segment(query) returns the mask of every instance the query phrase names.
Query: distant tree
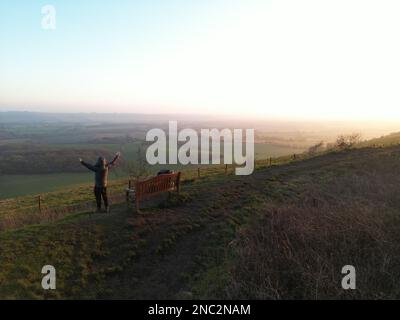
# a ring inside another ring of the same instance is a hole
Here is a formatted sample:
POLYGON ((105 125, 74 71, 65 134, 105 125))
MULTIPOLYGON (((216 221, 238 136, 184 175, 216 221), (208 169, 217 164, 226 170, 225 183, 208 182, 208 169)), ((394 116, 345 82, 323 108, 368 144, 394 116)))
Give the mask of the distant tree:
POLYGON ((140 143, 137 148, 135 152, 134 157, 128 161, 126 161, 126 168, 128 172, 130 177, 137 180, 138 179, 148 176, 150 171, 149 166, 146 159, 146 147, 145 143, 140 143))

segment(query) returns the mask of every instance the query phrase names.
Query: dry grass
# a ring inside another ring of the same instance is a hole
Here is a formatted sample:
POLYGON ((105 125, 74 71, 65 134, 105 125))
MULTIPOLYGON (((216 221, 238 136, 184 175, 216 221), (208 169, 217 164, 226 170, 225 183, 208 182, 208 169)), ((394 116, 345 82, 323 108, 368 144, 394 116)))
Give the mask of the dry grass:
POLYGON ((367 158, 368 166, 359 161, 338 164, 336 173, 329 167, 326 172, 319 172, 311 183, 307 183, 300 192, 302 196, 298 199, 263 206, 259 208, 260 219, 244 229, 240 231, 232 246, 234 257, 230 269, 230 278, 225 293, 228 298, 244 299, 400 299, 400 219, 399 215, 400 199, 400 169, 398 161, 390 156, 377 159, 367 158), (357 277, 357 290, 344 290, 341 285, 342 277, 341 270, 344 265, 355 265, 357 277))
MULTIPOLYGON (((45 206, 40 210, 36 207, 29 212, 23 211, 18 211, 7 214, 0 215, 0 232, 8 230, 17 229, 25 226, 55 222, 68 216, 74 214, 84 212, 90 212, 95 210, 95 201, 80 201, 75 204, 57 207, 49 207, 45 206)), ((112 204, 121 203, 125 201, 125 195, 121 193, 121 194, 108 196, 112 204)))
POLYGON ((287 206, 278 208, 267 208, 261 221, 248 232, 242 233, 235 244, 237 257, 237 262, 232 272, 232 281, 228 291, 229 298, 276 299, 320 299, 343 298, 398 298, 400 293, 397 285, 400 281, 399 265, 400 251, 398 231, 390 228, 379 213, 368 208, 359 206, 340 208, 341 207, 320 208, 287 206), (341 288, 341 268, 346 265, 355 265, 357 272, 357 291, 346 291, 341 288))

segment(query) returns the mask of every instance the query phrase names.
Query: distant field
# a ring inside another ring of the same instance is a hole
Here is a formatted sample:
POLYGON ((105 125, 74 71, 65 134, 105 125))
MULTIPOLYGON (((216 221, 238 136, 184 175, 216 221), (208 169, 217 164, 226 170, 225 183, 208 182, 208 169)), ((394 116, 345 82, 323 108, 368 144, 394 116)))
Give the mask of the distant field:
MULTIPOLYGON (((27 195, 31 195, 55 191, 61 188, 84 183, 91 183, 93 178, 91 173, 79 165, 78 158, 82 157, 85 161, 94 163, 98 155, 104 155, 109 160, 117 150, 122 152, 122 157, 119 164, 110 175, 110 179, 125 177, 136 170, 140 151, 142 159, 145 151, 143 140, 147 131, 151 128, 158 127, 163 128, 167 123, 148 122, 140 123, 73 123, 9 123, 0 125, 0 199, 4 199, 27 195)), ((269 140, 256 140, 255 149, 255 158, 261 160, 304 152, 305 143, 311 144, 315 137, 291 132, 284 134, 271 133, 269 140)), ((174 166, 159 165, 150 168, 148 173, 153 174, 161 168, 178 169, 182 167, 174 166)), ((197 123, 196 128, 201 126, 197 123)))
POLYGON ((89 182, 93 180, 92 174, 88 173, 65 173, 55 174, 33 175, 0 175, 0 199, 4 199, 18 196, 41 193, 55 191, 63 188, 67 186, 85 183, 89 182))
MULTIPOLYGON (((41 174, 13 175, 0 175, 0 199, 4 199, 27 195, 36 194, 54 191, 74 185, 85 183, 90 183, 94 180, 92 173, 88 171, 83 173, 63 173, 41 174)), ((255 156, 257 160, 262 160, 271 157, 278 157, 296 153, 300 153, 305 150, 301 149, 260 143, 255 145, 255 156)), ((94 145, 75 144, 73 145, 65 145, 61 148, 88 149, 99 148, 108 150, 114 152, 121 149, 126 160, 134 158, 137 147, 137 143, 129 143, 131 144, 112 145, 114 144, 94 145)), ((121 178, 129 174, 120 168, 110 173, 110 180, 121 178)), ((85 159, 85 160, 94 162, 96 159, 85 159)), ((151 171, 158 171, 159 166, 151 171)), ((77 167, 79 165, 77 160, 77 167)))

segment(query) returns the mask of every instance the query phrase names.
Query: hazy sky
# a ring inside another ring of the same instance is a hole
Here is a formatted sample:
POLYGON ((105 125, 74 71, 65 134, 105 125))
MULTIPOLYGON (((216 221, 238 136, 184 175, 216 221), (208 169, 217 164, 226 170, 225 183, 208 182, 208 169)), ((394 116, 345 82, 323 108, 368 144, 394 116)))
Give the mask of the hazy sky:
POLYGON ((328 117, 346 119, 400 119, 400 1, 396 0, 201 0, 50 0, 46 1, 26 0, 0 0, 0 110, 20 110, 72 112, 214 113, 258 116, 267 115, 309 118, 328 117), (41 29, 41 7, 47 4, 55 5, 57 29, 53 31, 41 29))

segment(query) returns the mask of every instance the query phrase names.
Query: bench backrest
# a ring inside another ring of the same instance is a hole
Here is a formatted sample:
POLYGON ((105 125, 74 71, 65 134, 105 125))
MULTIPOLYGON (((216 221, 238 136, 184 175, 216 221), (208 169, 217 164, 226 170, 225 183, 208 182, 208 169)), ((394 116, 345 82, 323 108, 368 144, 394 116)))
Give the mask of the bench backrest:
POLYGON ((180 178, 181 172, 177 172, 179 173, 165 174, 157 176, 144 181, 137 181, 135 184, 135 193, 137 199, 142 199, 149 196, 168 191, 172 191, 176 190, 179 191, 180 178))

